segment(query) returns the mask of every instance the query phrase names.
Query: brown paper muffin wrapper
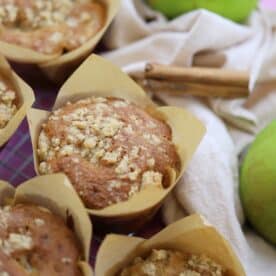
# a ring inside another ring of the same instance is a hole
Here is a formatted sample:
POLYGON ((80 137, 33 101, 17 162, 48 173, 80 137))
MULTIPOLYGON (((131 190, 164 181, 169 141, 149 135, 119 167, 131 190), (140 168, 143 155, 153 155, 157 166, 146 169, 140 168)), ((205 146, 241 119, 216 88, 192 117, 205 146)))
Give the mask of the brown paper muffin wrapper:
POLYGON ((80 47, 74 50, 64 54, 58 55, 60 54, 51 55, 43 54, 27 48, 20 46, 3 42, 0 41, 0 52, 9 59, 16 62, 30 64, 35 64, 39 65, 44 73, 52 80, 58 82, 63 81, 73 69, 77 67, 91 52, 95 47, 106 31, 119 9, 120 4, 120 0, 100 0, 106 7, 106 18, 105 23, 99 31, 90 39, 86 42, 80 47))
POLYGON ((175 223, 170 225, 150 239, 146 240, 140 238, 116 235, 112 234, 107 236, 99 249, 96 261, 95 274, 101 276, 115 276, 125 267, 132 262, 135 257, 142 256, 148 253, 153 249, 171 249, 193 254, 202 254, 208 256, 229 271, 228 276, 244 276, 245 274, 244 270, 241 264, 230 245, 220 234, 217 230, 206 221, 202 216, 195 214, 178 221, 175 223))
POLYGON ((89 256, 90 244, 92 237, 92 226, 88 215, 84 206, 72 187, 67 177, 63 174, 54 174, 52 175, 38 176, 23 183, 16 189, 8 183, 0 180, 0 205, 12 205, 20 203, 30 203, 44 207, 48 209, 53 213, 61 217, 66 221, 69 219, 73 219, 74 230, 76 235, 81 244, 83 252, 83 260, 81 260, 79 264, 84 276, 92 276, 92 270, 89 264, 89 256))
MULTIPOLYGON (((169 188, 163 189, 156 187, 149 187, 139 192, 127 201, 115 204, 100 210, 95 210, 89 209, 88 212, 94 216, 95 220, 99 219, 109 224, 116 224, 125 223, 131 221, 139 222, 139 218, 141 224, 151 217, 154 212, 159 208, 163 200, 173 188, 183 173, 186 166, 192 156, 204 134, 205 129, 201 122, 188 112, 183 109, 175 107, 158 107, 148 98, 146 94, 138 85, 119 69, 106 60, 96 55, 92 55, 81 65, 62 87, 58 94, 53 110, 59 108, 69 101, 73 102, 80 99, 93 96, 112 97, 116 97, 125 99, 163 118, 172 129, 172 137, 181 161, 181 171, 177 178, 174 172, 171 176, 171 182, 169 188)), ((35 165, 36 171, 38 172, 37 143, 41 125, 47 118, 49 114, 48 112, 36 109, 31 109, 28 113, 28 119, 32 141, 35 165)))
POLYGON ((0 56, 0 73, 7 82, 12 86, 16 93, 18 99, 17 103, 18 109, 17 111, 8 123, 4 128, 0 128, 0 147, 5 143, 6 143, 16 130, 26 115, 27 112, 30 108, 35 100, 33 90, 17 75, 12 70, 10 66, 3 56, 0 56))

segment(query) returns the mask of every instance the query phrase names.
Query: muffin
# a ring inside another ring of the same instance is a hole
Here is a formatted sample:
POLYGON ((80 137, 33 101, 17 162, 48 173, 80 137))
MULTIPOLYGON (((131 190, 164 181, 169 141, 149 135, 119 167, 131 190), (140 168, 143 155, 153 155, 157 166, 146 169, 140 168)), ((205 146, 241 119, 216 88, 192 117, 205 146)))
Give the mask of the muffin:
POLYGON ((34 101, 34 95, 32 89, 18 76, 12 70, 10 66, 3 56, 0 54, 0 147, 7 142, 16 130, 26 115, 27 112, 30 108, 34 101))
POLYGON ((150 186, 155 186, 163 189, 170 186, 170 176, 172 168, 178 176, 180 169, 180 160, 172 139, 172 131, 166 122, 155 117, 145 110, 126 100, 113 97, 90 97, 73 103, 69 102, 64 106, 54 111, 43 125, 38 140, 39 173, 44 174, 59 172, 64 172, 69 178, 87 207, 91 209, 101 209, 116 203, 128 200, 133 195, 150 186))
POLYGON ((98 1, 86 0, 64 0, 60 1, 50 0, 34 0, 30 1, 18 0, 0 0, 0 21, 1 27, 0 40, 7 43, 17 45, 47 55, 59 55, 63 53, 71 51, 78 48, 94 36, 104 26, 106 18, 106 8, 104 4, 98 1))
POLYGON ((93 217, 93 221, 109 230, 127 233, 138 229, 153 217, 166 197, 174 187, 181 176, 204 134, 205 129, 201 122, 190 113, 183 109, 175 107, 160 107, 153 103, 143 90, 132 79, 113 64, 101 57, 91 54, 63 85, 58 93, 52 112, 33 108, 29 111, 27 116, 32 143, 35 171, 40 175, 57 171, 65 173, 84 202, 87 208, 87 212, 93 217))
POLYGON ((18 204, 13 206, 0 209, 0 271, 2 274, 18 276, 25 275, 59 275, 78 276, 82 275, 78 265, 79 260, 81 257, 81 250, 76 238, 71 230, 65 224, 63 220, 44 208, 38 206, 27 204, 18 204))
POLYGON ((226 270, 220 265, 211 259, 203 255, 190 254, 186 254, 182 252, 174 250, 158 249, 159 250, 153 249, 149 255, 145 258, 137 257, 134 260, 130 265, 122 270, 117 276, 202 276, 222 276, 227 275, 226 270))
POLYGON ((83 276, 91 276, 91 268, 88 263, 91 238, 92 232, 91 223, 84 206, 65 176, 61 174, 42 176, 31 179, 21 185, 16 189, 6 182, 0 181, 0 275, 8 276, 39 275, 43 276, 54 275, 83 276), (64 195, 61 199, 60 194, 64 195))
POLYGON ((17 96, 15 90, 11 85, 11 84, 6 81, 3 76, 0 75, 0 129, 3 129, 11 119, 17 111, 17 96))
POLYGON ((216 229, 205 220, 202 216, 196 214, 184 218, 168 226, 147 240, 136 237, 124 236, 111 234, 107 236, 101 245, 97 255, 95 269, 95 274, 103 276, 245 276, 244 270, 240 262, 231 246, 216 229))

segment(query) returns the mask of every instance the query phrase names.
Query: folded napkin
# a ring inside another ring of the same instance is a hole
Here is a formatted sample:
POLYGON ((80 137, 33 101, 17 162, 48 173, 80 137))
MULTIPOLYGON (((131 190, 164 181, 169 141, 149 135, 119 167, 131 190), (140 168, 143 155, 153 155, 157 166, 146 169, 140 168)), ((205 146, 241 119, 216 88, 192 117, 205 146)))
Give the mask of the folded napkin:
POLYGON ((267 82, 276 78, 276 13, 262 10, 254 12, 246 25, 240 25, 204 10, 198 10, 179 17, 169 22, 159 13, 153 11, 146 6, 142 0, 122 0, 122 7, 105 39, 106 46, 111 50, 104 55, 127 72, 141 75, 147 62, 156 62, 181 66, 191 66, 195 57, 202 58, 207 56, 215 59, 219 53, 224 55, 226 61, 223 66, 227 68, 246 70, 250 71, 250 88, 253 94, 245 106, 245 99, 231 100, 215 99, 203 102, 194 97, 175 96, 163 94, 157 96, 166 103, 183 107, 195 114, 206 126, 207 132, 184 175, 173 192, 167 199, 163 208, 164 221, 170 223, 188 214, 196 212, 202 214, 222 232, 226 239, 230 241, 245 266, 248 276, 276 276, 276 250, 257 235, 250 229, 243 229, 243 214, 238 194, 238 174, 239 168, 238 157, 241 152, 254 138, 257 132, 261 130, 269 121, 276 117, 276 89, 276 85, 260 86, 255 89, 256 82, 267 82))
MULTIPOLYGON (((238 25, 217 15, 204 10, 198 10, 179 17, 174 20, 169 21, 159 13, 151 10, 142 0, 123 0, 121 9, 106 37, 105 43, 110 50, 105 56, 121 67, 123 67, 126 72, 139 73, 144 70, 144 66, 148 61, 183 66, 191 66, 193 59, 198 53, 203 58, 205 53, 211 58, 212 53, 220 52, 225 55, 226 59, 225 68, 233 68, 243 70, 247 70, 251 72, 250 88, 253 89, 255 83, 264 59, 264 56, 270 46, 271 34, 272 30, 271 21, 267 19, 268 15, 264 12, 255 12, 250 19, 247 26, 238 25)), ((215 112, 224 119, 241 128, 250 131, 256 126, 256 119, 253 114, 242 108, 242 101, 238 101, 212 100, 211 105, 215 112)), ((273 19, 273 14, 269 16, 273 19)))

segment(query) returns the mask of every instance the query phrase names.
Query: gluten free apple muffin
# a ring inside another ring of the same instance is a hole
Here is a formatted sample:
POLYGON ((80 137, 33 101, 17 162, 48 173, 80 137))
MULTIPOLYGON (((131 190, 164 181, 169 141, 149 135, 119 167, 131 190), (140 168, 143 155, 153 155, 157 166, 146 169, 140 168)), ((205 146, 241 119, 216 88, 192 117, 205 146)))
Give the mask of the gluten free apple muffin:
POLYGON ((38 141, 39 173, 44 174, 59 172, 64 172, 69 178, 87 207, 91 209, 100 209, 116 203, 128 200, 132 195, 149 186, 157 186, 161 189, 170 185, 170 177, 171 169, 178 173, 180 165, 180 160, 172 140, 171 128, 162 120, 154 117, 150 113, 134 104, 122 99, 116 98, 91 97, 72 103, 68 103, 63 107, 53 112, 42 126, 38 141))
POLYGON ((16 98, 16 93, 12 87, 6 82, 4 80, 0 75, 0 129, 4 128, 16 112, 17 111, 16 98))
POLYGON ((4 42, 14 44, 37 51, 44 54, 60 54, 64 52, 73 50, 79 47, 95 35, 104 25, 106 16, 106 9, 104 5, 98 1, 88 0, 27 0, 0 0, 0 28, 1 26, 0 39, 4 42))
POLYGON ((78 276, 82 275, 78 265, 81 255, 81 249, 74 234, 66 225, 62 219, 52 213, 47 208, 29 204, 16 204, 18 205, 0 208, 0 275, 7 276, 20 276, 37 275, 44 276, 55 275, 78 276))
POLYGON ((162 249, 156 250, 154 248, 146 258, 139 257, 135 258, 132 264, 125 268, 117 275, 120 276, 227 276, 225 269, 220 265, 211 259, 203 255, 189 254, 174 250, 166 250, 162 249))

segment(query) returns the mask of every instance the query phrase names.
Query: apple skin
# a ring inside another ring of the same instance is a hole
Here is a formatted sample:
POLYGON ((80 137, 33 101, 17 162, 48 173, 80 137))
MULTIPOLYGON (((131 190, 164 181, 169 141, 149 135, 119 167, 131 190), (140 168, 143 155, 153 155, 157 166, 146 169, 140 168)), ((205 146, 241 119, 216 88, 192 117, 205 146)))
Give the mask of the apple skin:
POLYGON ((245 213, 247 218, 256 231, 267 240, 276 245, 276 121, 274 121, 269 125, 258 135, 256 139, 250 147, 248 152, 246 155, 241 168, 240 181, 240 194, 245 213))
POLYGON ((258 0, 146 0, 152 8, 161 12, 169 18, 174 18, 186 12, 201 8, 206 9, 213 12, 237 22, 242 22, 250 15, 251 11, 257 7, 258 0))

